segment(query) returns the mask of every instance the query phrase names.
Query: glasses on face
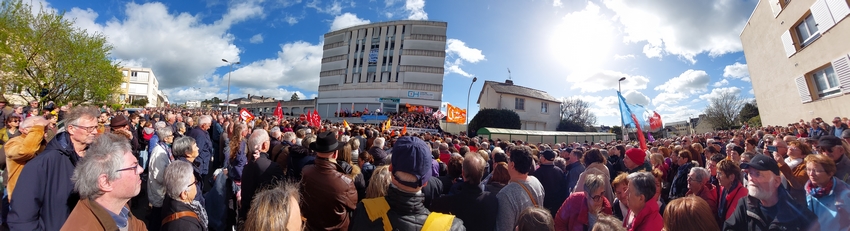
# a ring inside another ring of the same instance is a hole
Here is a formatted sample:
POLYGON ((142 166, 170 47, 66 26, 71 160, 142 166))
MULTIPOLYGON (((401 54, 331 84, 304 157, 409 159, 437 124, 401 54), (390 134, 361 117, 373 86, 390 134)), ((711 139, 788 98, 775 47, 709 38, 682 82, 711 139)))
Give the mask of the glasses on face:
POLYGON ((78 128, 83 129, 87 132, 91 133, 91 132, 95 131, 96 127, 97 128, 96 124, 95 126, 91 126, 85 127, 87 126, 71 125, 78 128))
POLYGON ((756 178, 760 177, 760 171, 753 169, 743 169, 742 172, 747 173, 747 175, 751 178, 756 178))
POLYGON ((135 165, 125 168, 116 170, 116 172, 126 171, 130 170, 134 170, 135 175, 136 174, 140 174, 142 173, 144 169, 137 163, 135 165))
POLYGON ((187 186, 187 188, 191 188, 192 186, 196 185, 196 182, 193 181, 190 185, 187 186))
POLYGON ((824 170, 820 169, 813 169, 807 168, 806 171, 807 174, 810 175, 816 175, 825 174, 826 172, 824 170))
POLYGON ((602 196, 601 193, 600 195, 596 195, 592 196, 593 201, 597 202, 601 200, 602 196))

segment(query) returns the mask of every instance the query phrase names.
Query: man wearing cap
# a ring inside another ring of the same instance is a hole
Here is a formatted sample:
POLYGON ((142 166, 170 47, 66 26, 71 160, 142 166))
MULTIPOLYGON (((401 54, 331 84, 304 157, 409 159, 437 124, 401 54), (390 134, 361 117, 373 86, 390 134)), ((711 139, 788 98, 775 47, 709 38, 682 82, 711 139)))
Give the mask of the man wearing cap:
MULTIPOLYGON (((561 205, 567 197, 568 192, 572 190, 567 181, 566 176, 562 170, 554 165, 555 153, 553 150, 546 150, 542 152, 541 165, 532 175, 538 179, 542 185, 545 192, 544 202, 544 207, 549 210, 552 215, 556 214, 561 205)), ((584 168, 581 164, 576 164, 581 167, 581 171, 575 170, 579 173, 575 175, 576 182, 580 173, 583 172, 584 168)), ((579 162, 573 162, 566 168, 568 168, 579 162)), ((572 182, 574 188, 575 182, 572 182)), ((569 161, 573 161, 571 157, 569 161)), ((572 169, 578 168, 577 166, 572 169)))
POLYGON ((842 144, 842 140, 835 136, 828 135, 820 137, 818 144, 818 150, 819 154, 826 155, 833 159, 836 164, 836 172, 834 176, 838 179, 850 184, 850 158, 847 157, 848 153, 848 149, 847 151, 842 144))
POLYGON ((11 115, 13 114, 13 108, 9 106, 8 105, 8 101, 4 96, 0 95, 0 125, 5 126, 5 119, 11 115))
POLYGON ((313 165, 304 166, 302 173, 301 186, 303 198, 301 211, 306 220, 307 230, 348 230, 349 224, 349 213, 354 210, 357 202, 357 192, 353 184, 353 180, 345 175, 341 166, 335 162, 339 152, 345 145, 340 143, 333 132, 323 132, 318 134, 315 142, 309 144, 310 149, 316 152, 316 157, 313 165))
POLYGON ((645 161, 646 156, 646 152, 638 148, 632 148, 627 150, 623 159, 623 164, 626 168, 626 172, 631 173, 637 172, 642 170, 650 173, 652 169, 648 162, 645 161))
POLYGON ((508 172, 512 181, 498 192, 497 196, 499 203, 499 208, 496 229, 498 231, 503 231, 514 230, 516 225, 516 221, 522 211, 529 207, 535 206, 539 207, 544 205, 544 189, 539 180, 533 176, 528 176, 533 167, 532 149, 527 146, 515 146, 510 149, 510 153, 508 167, 508 172))
POLYGON ((765 155, 756 155, 750 162, 741 164, 741 169, 747 173, 749 196, 740 199, 734 213, 725 222, 722 230, 820 230, 815 214, 803 205, 796 204, 781 185, 781 179, 778 164, 773 158, 765 155))
POLYGON ((391 161, 392 180, 385 197, 365 199, 357 205, 350 227, 351 230, 425 230, 438 229, 442 227, 450 226, 450 230, 465 230, 461 220, 451 215, 430 212, 423 204, 425 195, 421 191, 431 178, 431 165, 432 155, 429 146, 417 137, 403 136, 394 143, 391 161))

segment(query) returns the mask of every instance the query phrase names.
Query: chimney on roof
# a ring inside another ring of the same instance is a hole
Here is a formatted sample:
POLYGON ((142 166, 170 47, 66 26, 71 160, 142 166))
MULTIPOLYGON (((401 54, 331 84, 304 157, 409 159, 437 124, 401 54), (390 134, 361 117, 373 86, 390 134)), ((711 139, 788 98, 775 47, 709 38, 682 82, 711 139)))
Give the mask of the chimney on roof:
POLYGON ((251 95, 249 94, 248 93, 247 99, 250 100, 251 99, 251 95))
POLYGON ((512 85, 513 85, 513 81, 509 79, 505 81, 505 84, 512 85))

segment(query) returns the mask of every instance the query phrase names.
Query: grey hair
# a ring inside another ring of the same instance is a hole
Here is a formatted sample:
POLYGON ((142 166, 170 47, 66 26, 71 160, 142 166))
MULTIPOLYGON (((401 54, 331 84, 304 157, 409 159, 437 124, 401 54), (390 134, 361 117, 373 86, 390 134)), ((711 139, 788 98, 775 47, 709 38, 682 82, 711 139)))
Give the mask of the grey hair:
POLYGON ((65 123, 63 124, 70 125, 78 125, 80 119, 85 118, 92 119, 100 117, 100 110, 96 108, 92 107, 76 107, 71 109, 65 117, 65 123))
POLYGON ((41 116, 31 116, 29 117, 28 117, 21 122, 19 128, 26 129, 27 129, 31 128, 34 124, 35 123, 34 121, 38 118, 43 118, 41 119, 45 118, 41 116))
POLYGON ((655 196, 656 190, 656 179, 651 173, 647 172, 636 172, 628 175, 627 179, 628 179, 631 186, 633 183, 638 194, 645 197, 644 202, 649 201, 655 196))
POLYGON ((183 122, 177 122, 173 125, 178 129, 178 131, 182 129, 182 130, 186 130, 186 124, 183 122))
POLYGON ((184 161, 174 161, 166 167, 164 175, 163 185, 165 188, 166 195, 175 200, 180 200, 180 194, 189 189, 189 187, 195 180, 191 163, 184 161))
POLYGON ((695 167, 691 168, 690 173, 693 174, 693 180, 703 183, 709 178, 709 171, 706 169, 702 167, 695 167))
POLYGON ((601 189, 605 186, 605 181, 602 175, 596 174, 588 174, 585 179, 585 181, 583 185, 584 187, 584 191, 588 193, 589 194, 594 192, 599 189, 601 189))
POLYGON ((373 143, 372 147, 377 147, 383 149, 385 144, 385 139, 382 137, 377 137, 373 142, 373 143))
POLYGON ((162 121, 158 121, 160 122, 155 123, 154 128, 158 130, 159 128, 168 127, 166 122, 162 121))
POLYGON ((165 138, 163 137, 168 137, 173 135, 173 131, 172 127, 168 126, 164 127, 158 128, 156 130, 156 133, 160 140, 162 140, 165 138))
POLYGON ((345 143, 347 143, 350 139, 350 137, 346 135, 344 135, 340 137, 339 141, 345 143))
POLYGON ((301 146, 304 147, 309 147, 309 143, 310 144, 316 141, 316 136, 312 134, 307 134, 302 140, 301 146))
POLYGON ((87 198, 91 200, 98 198, 104 194, 99 187, 99 177, 105 174, 109 183, 115 180, 122 174, 116 170, 122 168, 125 153, 131 153, 131 148, 129 143, 126 138, 110 133, 104 133, 98 137, 89 147, 87 151, 87 155, 80 161, 74 170, 71 180, 74 182, 74 190, 78 192, 82 198, 87 198))
POLYGON ((198 124, 211 124, 212 122, 212 117, 208 115, 202 115, 198 120, 198 124))
POLYGON ((192 145, 196 144, 196 143, 195 139, 189 136, 183 136, 173 141, 172 148, 172 154, 175 158, 178 157, 187 157, 188 155, 192 150, 192 145))
POLYGON ((729 150, 730 150, 737 146, 737 145, 733 143, 730 143, 726 145, 726 149, 729 150))
POLYGON ((296 134, 293 132, 285 132, 283 135, 283 141, 291 142, 291 141, 296 139, 296 134))
POLYGON ((264 129, 258 128, 253 131, 248 141, 247 140, 248 147, 247 147, 250 153, 252 153, 256 151, 255 147, 263 143, 271 141, 270 140, 269 135, 264 129))

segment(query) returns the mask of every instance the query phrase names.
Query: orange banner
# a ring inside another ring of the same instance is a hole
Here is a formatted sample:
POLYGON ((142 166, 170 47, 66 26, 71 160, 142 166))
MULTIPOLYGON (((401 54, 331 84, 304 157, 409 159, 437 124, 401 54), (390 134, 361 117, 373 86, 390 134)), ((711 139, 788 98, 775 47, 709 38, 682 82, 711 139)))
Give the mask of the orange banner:
POLYGON ((447 116, 446 121, 451 123, 464 124, 466 123, 466 109, 462 109, 451 105, 452 104, 447 104, 447 116))

